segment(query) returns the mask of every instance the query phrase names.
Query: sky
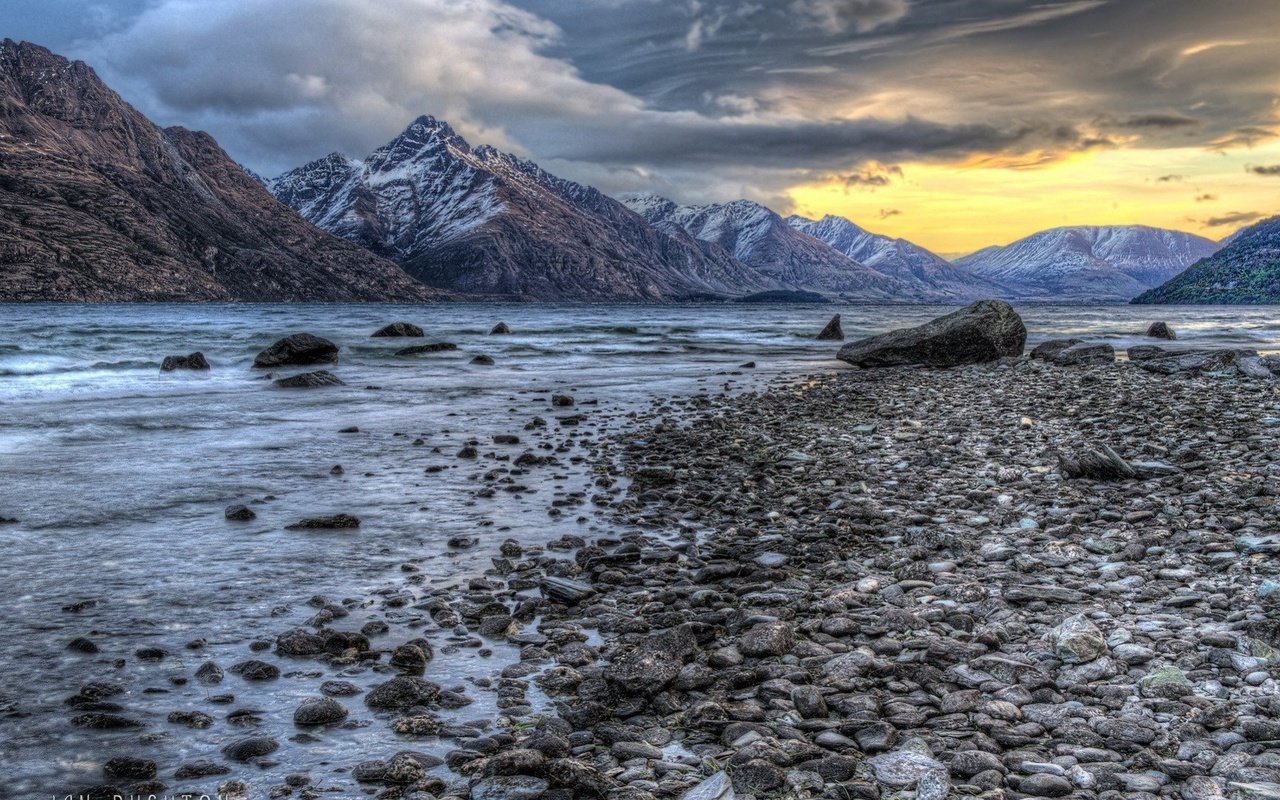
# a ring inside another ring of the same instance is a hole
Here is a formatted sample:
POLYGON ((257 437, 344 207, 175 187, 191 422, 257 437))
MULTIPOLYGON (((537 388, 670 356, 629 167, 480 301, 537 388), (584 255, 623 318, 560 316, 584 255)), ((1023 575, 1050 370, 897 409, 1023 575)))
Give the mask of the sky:
POLYGON ((1280 210, 1280 7, 1278 0, 373 0, 6 0, 0 7, 0 36, 29 40, 92 65, 109 84, 157 123, 209 130, 236 160, 268 177, 336 151, 359 158, 393 137, 420 114, 440 116, 475 144, 487 143, 532 159, 551 171, 616 194, 655 192, 687 204, 750 198, 786 214, 845 216, 873 231, 908 239, 950 256, 1060 225, 1144 224, 1186 230, 1216 239, 1280 210))

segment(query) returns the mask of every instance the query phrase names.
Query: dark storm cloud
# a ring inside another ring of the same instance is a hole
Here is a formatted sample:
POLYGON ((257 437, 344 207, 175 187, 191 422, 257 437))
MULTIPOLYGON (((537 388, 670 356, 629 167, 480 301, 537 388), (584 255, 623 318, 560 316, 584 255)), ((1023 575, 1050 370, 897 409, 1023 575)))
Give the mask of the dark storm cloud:
POLYGON ((1280 176, 1280 165, 1260 165, 1256 166, 1251 166, 1247 167, 1247 171, 1253 174, 1263 176, 1280 176))
POLYGON ((268 175, 334 150, 365 154, 423 112, 445 117, 467 136, 551 163, 568 176, 597 182, 608 191, 674 188, 688 199, 715 199, 739 193, 769 199, 799 180, 852 175, 851 186, 874 187, 890 175, 859 175, 865 164, 966 159, 1033 168, 1081 150, 1130 146, 1234 149, 1275 137, 1277 80, 1272 43, 1262 33, 1280 28, 1280 2, 1233 0, 1230 13, 1199 0, 455 0, 135 0, 105 0, 93 6, 95 23, 73 18, 71 0, 11 0, 0 12, 0 24, 25 20, 30 35, 92 62, 126 97, 160 122, 210 129, 235 157, 268 175), (63 11, 45 20, 35 6, 63 11))
POLYGON ((1247 224, 1261 219, 1266 215, 1256 212, 1231 212, 1221 216, 1211 217, 1202 221, 1202 224, 1211 227, 1236 226, 1247 224))

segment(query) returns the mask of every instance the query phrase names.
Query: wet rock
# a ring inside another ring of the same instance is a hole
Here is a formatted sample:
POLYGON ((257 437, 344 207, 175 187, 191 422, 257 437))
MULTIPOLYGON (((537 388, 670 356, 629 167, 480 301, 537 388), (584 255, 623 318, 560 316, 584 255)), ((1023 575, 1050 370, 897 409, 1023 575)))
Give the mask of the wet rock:
POLYGON ((341 513, 330 516, 306 518, 285 527, 289 530, 351 529, 360 528, 360 521, 358 517, 350 514, 341 513))
POLYGON ((1053 361, 1060 352, 1077 345, 1081 344, 1083 340, 1075 338, 1066 338, 1064 339, 1054 339, 1045 341, 1033 349, 1030 354, 1031 358, 1044 360, 1053 361))
POLYGON ((274 385, 280 388, 294 389, 301 388, 319 388, 333 386, 342 386, 346 384, 336 376, 325 370, 321 370, 299 374, 274 380, 274 385))
POLYGON ((735 793, 728 774, 722 771, 711 775, 689 790, 682 796, 681 800, 735 800, 735 793))
POLYGON ((210 370, 211 366, 203 353, 197 351, 185 356, 166 356, 163 360, 161 367, 161 372, 170 372, 179 370, 206 371, 210 370))
POLYGON ((156 763, 150 760, 124 756, 112 758, 105 763, 103 770, 106 777, 114 779, 136 781, 153 779, 157 773, 156 763))
POLYGON ((477 365, 488 366, 492 366, 496 363, 494 358, 485 354, 478 354, 472 358, 470 363, 477 365))
POLYGON ((538 586, 544 597, 550 600, 571 605, 585 601, 596 594, 596 590, 589 585, 577 581, 551 576, 542 578, 538 586))
POLYGON ((294 713, 293 718, 295 725, 304 726, 313 726, 334 724, 343 720, 349 715, 347 709, 330 697, 308 699, 298 706, 294 713))
POLYGON ((224 513, 225 519, 233 521, 250 521, 256 518, 256 513, 251 509, 244 505, 232 505, 225 508, 224 513))
POLYGON ((224 671, 219 665, 212 661, 206 661, 195 671, 195 677, 198 682, 205 685, 216 685, 221 683, 224 678, 224 671))
POLYGON ((74 716, 71 721, 72 726, 93 730, 122 730, 135 729, 143 727, 141 722, 117 714, 102 712, 94 712, 74 716))
POLYGON ((1021 355, 1026 339, 1026 329, 1020 317, 1006 302, 995 300, 984 300, 915 328, 897 330, 846 345, 839 350, 838 358, 856 366, 871 367, 916 364, 938 367, 947 367, 995 360, 1004 357, 1021 355))
POLYGON ((482 779, 470 787, 470 800, 535 800, 547 792, 549 785, 547 779, 524 775, 511 775, 509 776, 494 776, 482 779))
POLYGON ((510 334, 513 332, 505 322, 499 322, 490 330, 490 335, 495 335, 510 334))
POLYGON ((1055 353, 1051 360, 1057 365, 1064 366, 1101 364, 1109 364, 1115 362, 1115 351, 1113 345, 1102 343, 1077 343, 1055 353))
POLYGON ((396 351, 395 356, 406 356, 413 355, 455 351, 459 348, 453 343, 444 342, 406 347, 396 351))
POLYGON ((241 762, 247 762, 274 752, 279 748, 279 743, 273 738, 269 736, 251 736, 228 744, 222 749, 222 753, 230 760, 241 762))
POLYGON ((815 338, 820 341, 843 340, 844 336, 841 326, 840 319, 840 315, 836 313, 815 338))
POLYGON ((557 407, 570 407, 575 405, 575 401, 573 397, 566 394, 553 394, 551 398, 551 405, 557 407))
POLYGON ((278 655, 303 657, 320 655, 326 652, 326 638, 303 629, 295 629, 279 635, 275 643, 275 651, 278 655))
POLYGON ((1057 658, 1067 664, 1077 664, 1095 660, 1109 651, 1106 640, 1101 631, 1082 613, 1067 618, 1050 632, 1048 638, 1057 658))
POLYGON ((1062 797, 1072 794, 1073 786, 1066 778, 1056 775, 1040 773, 1028 776, 1021 779, 1018 784, 1018 789, 1021 793, 1037 797, 1062 797))
POLYGON ((1160 346, 1150 345, 1140 345, 1138 346, 1130 347, 1126 352, 1128 359, 1135 362, 1159 357, 1169 352, 1160 346))
POLYGON ((254 659, 234 664, 228 670, 248 681, 261 681, 277 679, 280 675, 280 669, 274 665, 263 661, 254 659))
POLYGON ((440 694, 440 686, 412 676, 400 676, 380 684, 372 689, 365 697, 365 703, 369 708, 377 710, 404 710, 420 705, 429 705, 435 702, 440 694))
POLYGON ((168 714, 167 719, 169 723, 196 729, 203 729, 211 727, 214 723, 214 718, 208 714, 198 711, 173 711, 168 714))
POLYGON ((377 338, 414 337, 419 338, 424 336, 424 332, 422 328, 411 323, 403 322, 396 322, 387 325, 379 329, 372 334, 372 337, 377 338))
POLYGON ((199 761, 183 765, 176 770, 173 777, 177 780, 188 780, 205 777, 210 777, 229 774, 232 769, 226 765, 205 761, 199 761))
POLYGON ((698 648, 688 629, 680 628, 650 638, 635 648, 614 659, 604 670, 604 678, 624 694, 631 695, 651 695, 663 689, 675 679, 684 663, 698 648))
POLYGON ((795 643, 794 632, 789 624, 781 622, 760 623, 739 639, 738 648, 744 655, 758 657, 781 656, 790 651, 795 643))
POLYGON ((256 368, 271 368, 285 366, 302 366, 323 363, 336 363, 338 359, 339 346, 324 338, 304 333, 289 336, 279 340, 257 355, 252 366, 256 368))
POLYGON ((91 640, 85 637, 77 637, 69 642, 66 648, 69 651, 84 654, 95 654, 100 652, 100 648, 91 640))
POLYGON ((1163 321, 1152 322, 1145 332, 1146 337, 1168 340, 1175 340, 1176 336, 1173 330, 1163 321))

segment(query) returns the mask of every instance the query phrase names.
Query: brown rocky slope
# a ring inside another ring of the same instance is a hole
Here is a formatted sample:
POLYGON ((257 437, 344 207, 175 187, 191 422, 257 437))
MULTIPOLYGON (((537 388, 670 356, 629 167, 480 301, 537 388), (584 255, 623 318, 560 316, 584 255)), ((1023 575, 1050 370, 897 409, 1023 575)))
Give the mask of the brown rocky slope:
POLYGON ((227 156, 210 135, 179 128, 159 129, 102 82, 89 66, 60 57, 35 44, 0 41, 0 301, 294 301, 419 300, 439 296, 391 263, 312 226, 276 200, 227 156))

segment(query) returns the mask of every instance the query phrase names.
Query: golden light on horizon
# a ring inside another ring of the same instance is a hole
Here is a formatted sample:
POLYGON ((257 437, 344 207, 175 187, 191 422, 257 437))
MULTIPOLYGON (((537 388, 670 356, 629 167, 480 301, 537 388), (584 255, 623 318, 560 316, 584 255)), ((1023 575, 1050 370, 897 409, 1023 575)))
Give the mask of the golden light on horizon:
POLYGON ((979 156, 952 163, 907 162, 900 164, 902 175, 879 187, 856 186, 837 179, 795 186, 788 193, 792 212, 816 218, 829 213, 845 217, 873 232, 904 238, 943 254, 964 254, 992 244, 1005 244, 1044 229, 1062 226, 1139 224, 1188 231, 1217 241, 1250 222, 1248 214, 1280 215, 1280 177, 1251 172, 1252 166, 1280 164, 1280 140, 1252 147, 1213 153, 1202 148, 1158 149, 1119 148, 1061 155, 1034 152, 1020 156, 979 156))

